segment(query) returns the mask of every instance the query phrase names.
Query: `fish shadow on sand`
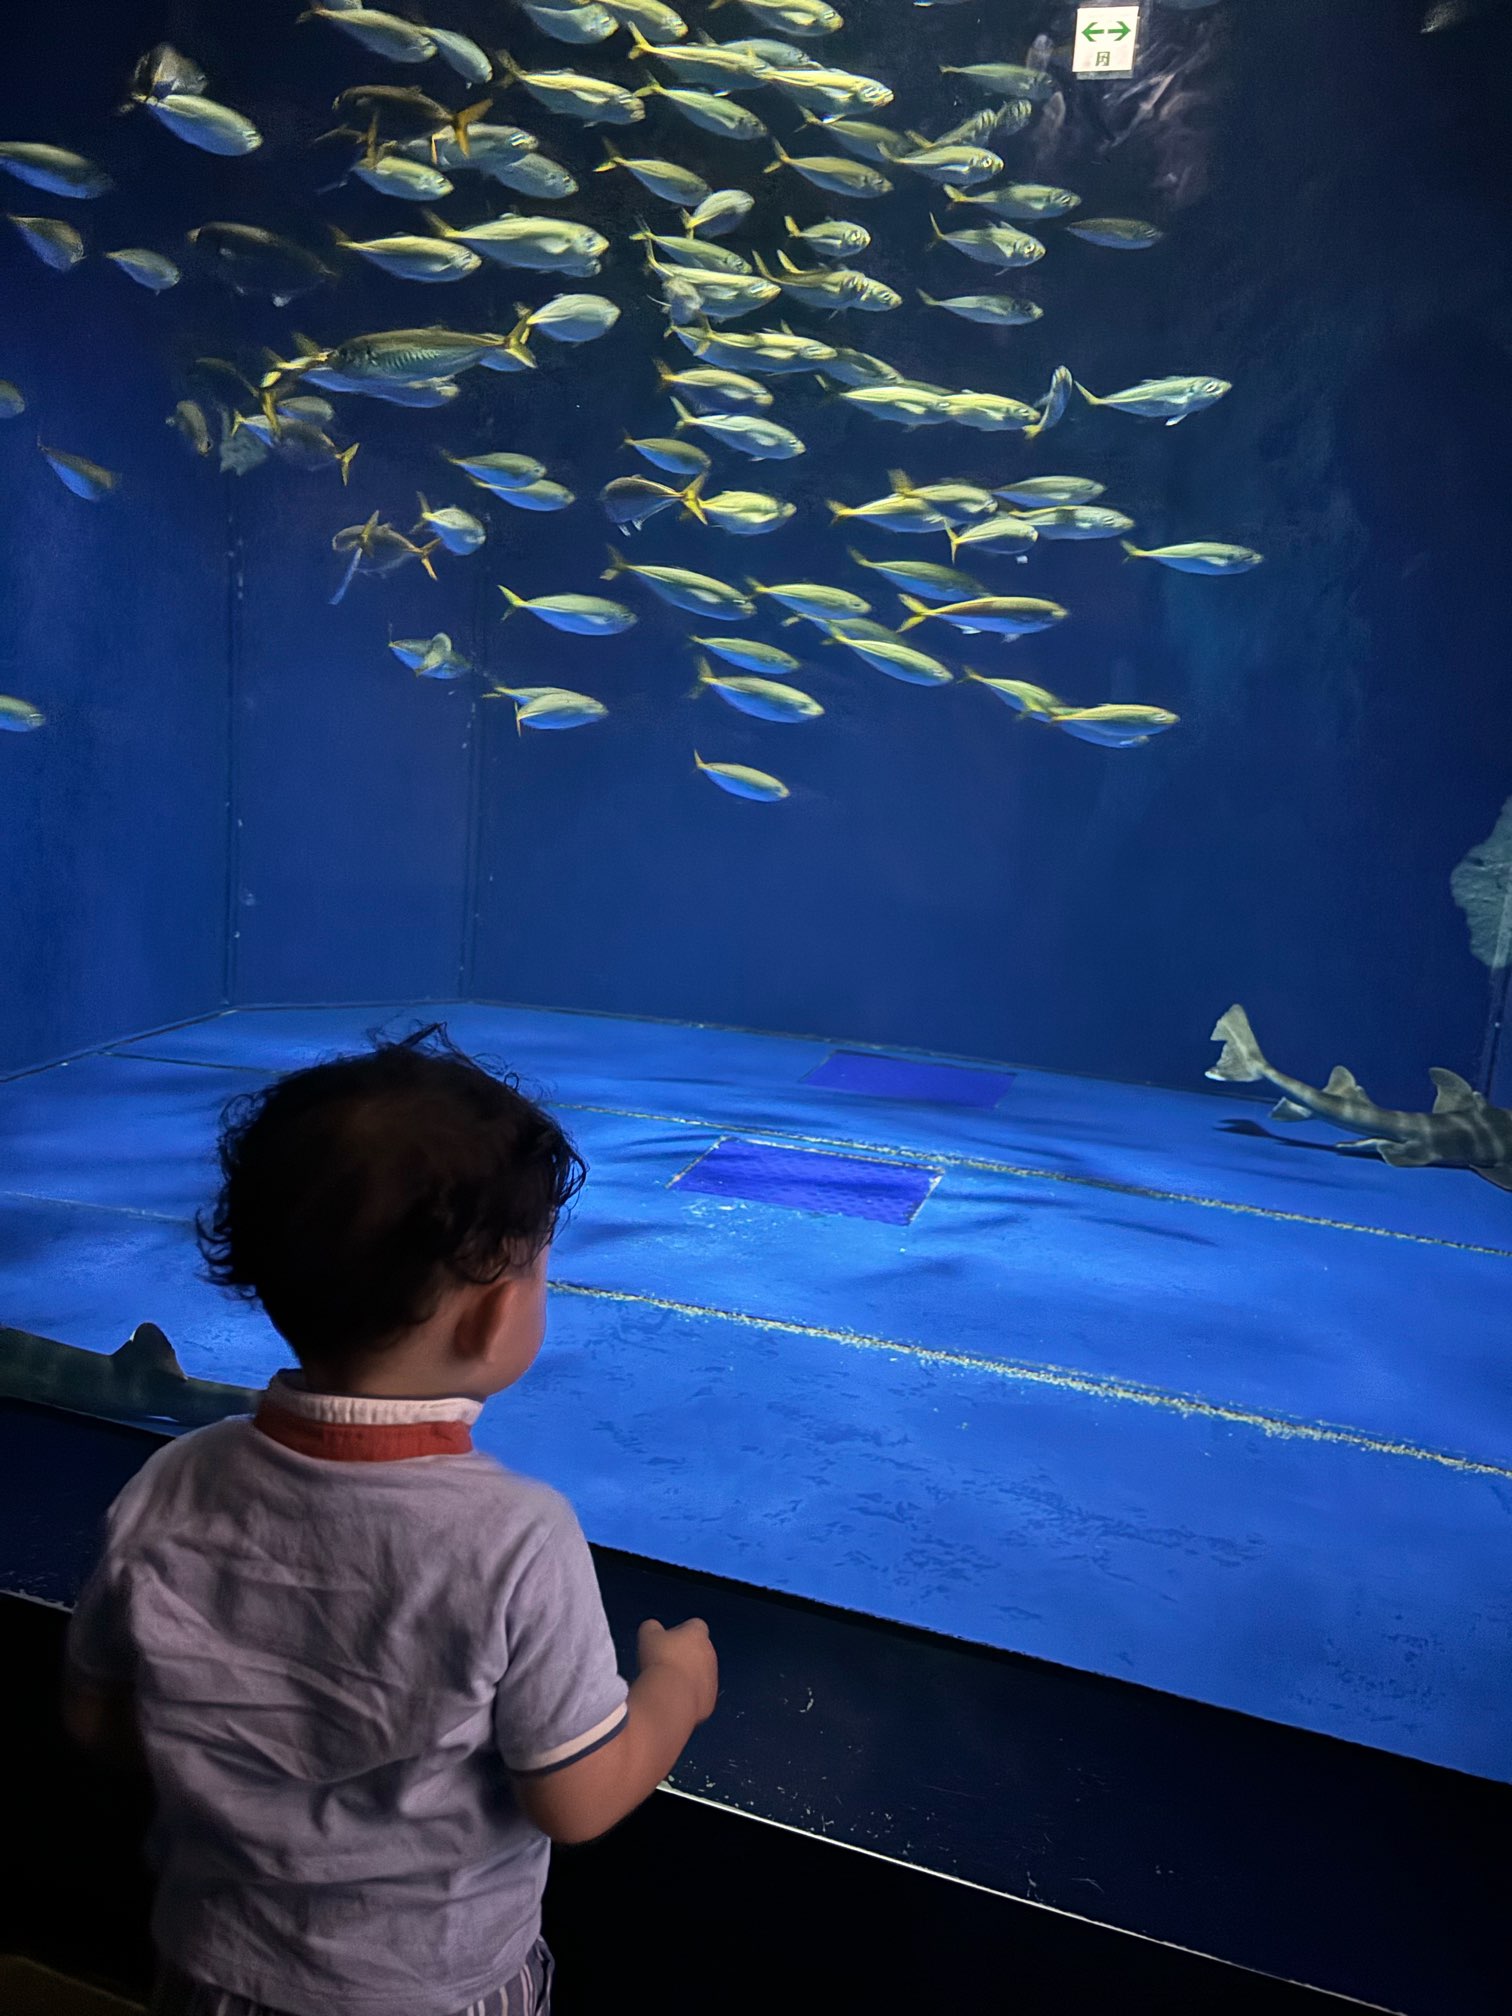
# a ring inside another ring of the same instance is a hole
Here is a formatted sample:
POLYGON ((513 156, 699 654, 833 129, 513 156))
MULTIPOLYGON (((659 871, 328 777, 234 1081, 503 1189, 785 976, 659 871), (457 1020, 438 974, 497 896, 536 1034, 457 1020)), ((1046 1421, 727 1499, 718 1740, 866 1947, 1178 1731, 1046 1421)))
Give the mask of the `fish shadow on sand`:
POLYGON ((1156 1237, 1181 1243, 1216 1248, 1221 1242, 1204 1235, 1190 1231, 1139 1219, 1091 1215, 1084 1222, 1103 1225, 1136 1234, 1156 1237))

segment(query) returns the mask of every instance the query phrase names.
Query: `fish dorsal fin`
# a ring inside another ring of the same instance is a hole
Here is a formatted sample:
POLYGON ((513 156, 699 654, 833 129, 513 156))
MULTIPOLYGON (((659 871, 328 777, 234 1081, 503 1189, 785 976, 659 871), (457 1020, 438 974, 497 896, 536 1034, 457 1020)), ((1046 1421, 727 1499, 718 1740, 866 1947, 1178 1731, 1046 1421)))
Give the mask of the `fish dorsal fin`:
POLYGON ((1346 1066, 1338 1065, 1333 1068, 1324 1089, 1327 1094, 1334 1096, 1344 1096, 1355 1094, 1368 1099, 1368 1095, 1346 1066))
POLYGON ((1440 1067, 1432 1067, 1428 1073, 1437 1090, 1433 1110, 1434 1115, 1470 1110, 1483 1103, 1480 1096, 1469 1083, 1453 1071, 1440 1067))
POLYGON ((183 1379, 186 1375, 166 1335, 155 1323, 141 1323, 112 1356, 112 1362, 126 1372, 141 1371, 183 1379))

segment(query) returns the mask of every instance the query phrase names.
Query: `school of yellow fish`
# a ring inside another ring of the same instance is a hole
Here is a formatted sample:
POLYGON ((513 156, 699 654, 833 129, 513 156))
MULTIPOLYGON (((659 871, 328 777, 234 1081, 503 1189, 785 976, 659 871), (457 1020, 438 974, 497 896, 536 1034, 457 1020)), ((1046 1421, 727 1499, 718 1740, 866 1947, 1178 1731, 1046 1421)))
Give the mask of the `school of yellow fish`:
MULTIPOLYGON (((1135 525, 1087 475, 1009 475, 993 488, 953 478, 920 483, 896 466, 875 498, 827 503, 829 524, 948 543, 949 561, 846 547, 855 584, 737 578, 627 559, 621 546, 662 513, 738 538, 763 536, 794 520, 800 503, 764 489, 724 487, 717 461, 789 462, 805 453, 796 385, 817 382, 852 411, 903 429, 954 427, 1038 441, 1075 403, 1173 427, 1221 400, 1232 387, 1217 376, 1175 375, 1095 394, 1063 366, 1032 396, 921 381, 839 338, 839 316, 897 314, 904 296, 862 267, 873 227, 839 214, 800 224, 792 199, 802 182, 844 208, 882 203, 909 177, 934 185, 933 241, 986 270, 982 291, 916 295, 922 312, 1004 330, 1038 321, 1042 308, 1010 288, 1066 236, 1107 251, 1149 252, 1164 234, 1142 218, 1084 216, 1074 191, 1013 177, 1010 144, 1069 85, 1039 44, 1028 61, 936 66, 982 103, 947 131, 927 135, 897 122, 891 85, 838 66, 829 50, 846 22, 829 0, 738 0, 761 34, 718 42, 708 25, 727 0, 711 0, 696 27, 664 0, 517 0, 522 18, 554 44, 604 51, 595 68, 528 66, 461 33, 347 0, 308 0, 299 33, 333 33, 393 68, 340 91, 320 155, 339 149, 340 174, 404 205, 390 234, 356 239, 335 225, 318 251, 249 222, 207 221, 173 249, 95 244, 69 216, 6 214, 26 249, 58 276, 96 251, 138 287, 162 295, 193 266, 285 310, 335 283, 351 259, 408 284, 459 284, 488 266, 578 282, 596 279, 608 260, 642 271, 687 362, 654 361, 663 431, 624 436, 623 448, 651 472, 612 475, 596 499, 613 529, 602 579, 627 579, 688 618, 693 688, 758 721, 792 726, 824 717, 795 652, 744 630, 767 604, 872 669, 911 686, 978 685, 1023 719, 1102 748, 1142 747, 1179 718, 1159 704, 1068 700, 1034 683, 948 662, 930 648, 941 625, 964 638, 1011 641, 1055 628, 1071 613, 1046 596, 1000 593, 977 576, 1029 557, 1040 541, 1118 541, 1126 556, 1186 575, 1237 576, 1262 562, 1252 547, 1208 538, 1140 546, 1135 525), (513 204, 570 202, 584 186, 532 131, 494 116, 504 110, 571 128, 633 129, 653 118, 671 147, 685 126, 751 153, 742 186, 715 187, 691 165, 606 136, 588 173, 632 178, 651 216, 617 245, 589 222, 513 204), (783 179, 779 241, 736 250, 770 175, 783 179), (460 189, 484 197, 488 214, 466 223, 439 208, 460 189), (896 594, 900 616, 882 623, 873 596, 896 594)), ((536 372, 540 345, 582 346, 611 334, 622 306, 597 291, 561 291, 497 332, 423 321, 325 343, 290 329, 286 355, 200 359, 192 389, 167 418, 189 452, 239 476, 266 463, 351 476, 355 400, 443 410, 459 397, 463 374, 536 372)), ((475 555, 489 542, 493 508, 557 514, 579 506, 574 491, 534 455, 446 452, 425 483, 447 478, 477 505, 429 499, 334 531, 335 605, 358 579, 475 555)), ((218 98, 198 62, 163 43, 140 59, 123 104, 181 144, 226 158, 255 155, 265 142, 253 120, 218 98)), ((485 681, 485 698, 509 702, 519 733, 601 723, 609 707, 573 686, 503 684, 438 632, 388 641, 394 657, 418 678, 485 681)), ((69 204, 110 198, 116 179, 86 155, 46 141, 0 140, 0 174, 69 204)), ((635 607, 597 592, 532 594, 501 583, 500 620, 521 612, 562 634, 610 639, 637 624, 635 607)), ((791 796, 776 774, 693 750, 693 768, 730 796, 771 804, 791 796)), ((39 438, 40 453, 75 499, 101 504, 123 489, 121 474, 39 438)), ((45 718, 31 702, 0 694, 0 730, 33 731, 45 718)), ((28 412, 27 392, 0 378, 0 421, 28 412)))

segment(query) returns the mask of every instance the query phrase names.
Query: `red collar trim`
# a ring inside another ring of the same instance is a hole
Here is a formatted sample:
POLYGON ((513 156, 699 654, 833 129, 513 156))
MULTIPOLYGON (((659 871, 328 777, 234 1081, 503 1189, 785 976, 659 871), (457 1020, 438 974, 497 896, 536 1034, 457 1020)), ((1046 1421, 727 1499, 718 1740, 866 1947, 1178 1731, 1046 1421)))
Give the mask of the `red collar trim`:
POLYGON ((389 1462, 421 1457, 469 1453, 473 1446, 469 1423, 460 1420, 389 1423, 332 1422, 309 1419, 278 1406, 268 1395, 264 1397, 253 1420, 254 1427, 272 1440, 302 1455, 344 1462, 389 1462))

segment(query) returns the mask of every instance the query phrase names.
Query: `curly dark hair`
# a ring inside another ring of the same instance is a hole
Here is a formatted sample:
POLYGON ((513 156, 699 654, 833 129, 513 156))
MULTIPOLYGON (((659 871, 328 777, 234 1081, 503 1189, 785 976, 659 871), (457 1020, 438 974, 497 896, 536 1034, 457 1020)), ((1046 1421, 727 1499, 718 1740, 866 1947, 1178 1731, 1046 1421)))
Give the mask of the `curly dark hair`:
POLYGON ((329 1367, 368 1358, 433 1315, 444 1291, 457 1282, 486 1284, 537 1259, 585 1179, 586 1166, 565 1133, 510 1073, 494 1073, 459 1050, 438 1023, 393 1040, 376 1037, 372 1050, 301 1069, 228 1103, 218 1144, 222 1183, 215 1206, 196 1220, 210 1279, 259 1304, 302 1362, 329 1367))

